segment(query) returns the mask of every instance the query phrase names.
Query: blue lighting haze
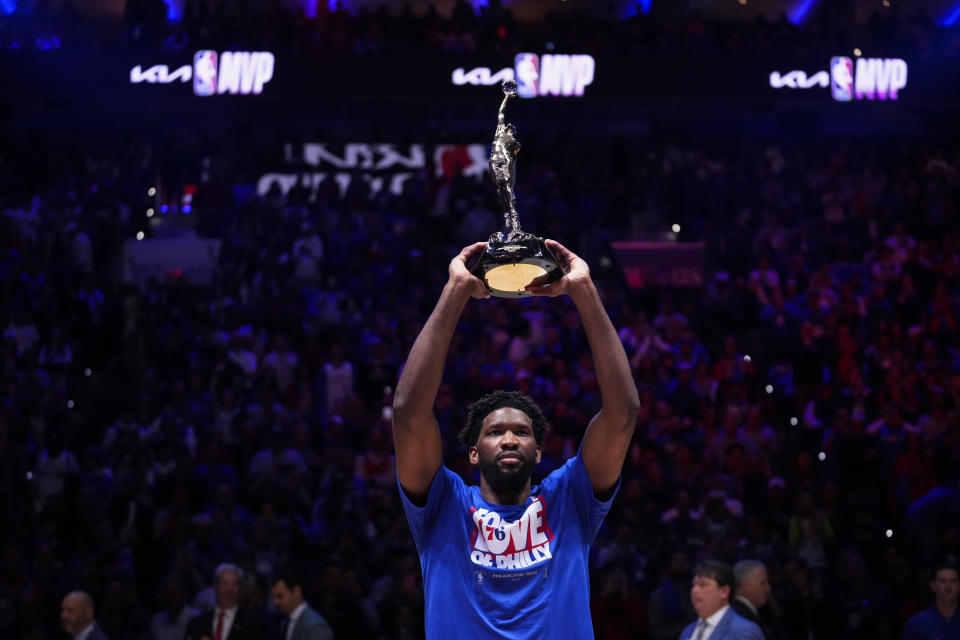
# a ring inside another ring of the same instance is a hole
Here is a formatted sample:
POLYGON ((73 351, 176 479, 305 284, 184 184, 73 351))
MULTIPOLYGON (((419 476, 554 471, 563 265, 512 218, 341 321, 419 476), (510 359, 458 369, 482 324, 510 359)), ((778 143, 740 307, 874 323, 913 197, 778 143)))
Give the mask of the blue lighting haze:
POLYGON ((182 16, 181 5, 175 0, 165 0, 167 7, 167 20, 170 22, 177 22, 181 20, 182 16))
POLYGON ((0 9, 4 14, 9 15, 16 11, 18 3, 18 0, 0 0, 0 9))
POLYGON ((653 0, 639 0, 638 6, 640 13, 645 15, 649 13, 653 4, 653 0))
POLYGON ((960 18, 960 3, 958 3, 948 11, 940 21, 941 26, 950 27, 955 26, 960 18))
POLYGON ((788 20, 794 24, 801 24, 817 0, 799 0, 788 12, 788 20))

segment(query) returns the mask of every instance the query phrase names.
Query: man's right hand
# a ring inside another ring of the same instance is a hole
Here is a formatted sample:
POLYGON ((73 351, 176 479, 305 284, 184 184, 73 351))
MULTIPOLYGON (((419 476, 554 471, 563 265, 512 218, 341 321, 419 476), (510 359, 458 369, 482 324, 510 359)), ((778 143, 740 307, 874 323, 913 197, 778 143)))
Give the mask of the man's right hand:
POLYGON ((466 264, 476 257, 486 249, 488 242, 478 242, 464 248, 460 253, 451 260, 448 270, 450 284, 457 288, 462 288, 475 298, 487 298, 491 294, 481 279, 471 273, 466 264))

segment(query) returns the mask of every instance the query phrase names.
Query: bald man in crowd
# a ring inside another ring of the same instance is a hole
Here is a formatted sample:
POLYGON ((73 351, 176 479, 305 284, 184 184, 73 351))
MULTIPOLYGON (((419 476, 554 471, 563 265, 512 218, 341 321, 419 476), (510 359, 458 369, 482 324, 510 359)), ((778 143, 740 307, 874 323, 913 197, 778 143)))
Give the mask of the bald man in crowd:
POLYGON ((730 602, 731 608, 742 617, 758 625, 763 632, 765 640, 772 640, 775 635, 769 625, 764 621, 760 611, 766 606, 770 599, 771 588, 766 567, 761 561, 750 559, 746 559, 738 562, 733 568, 734 576, 734 597, 730 602))
POLYGON ((88 593, 81 591, 74 591, 67 594, 62 601, 60 619, 62 629, 75 640, 109 640, 108 636, 100 629, 95 620, 93 599, 88 593))

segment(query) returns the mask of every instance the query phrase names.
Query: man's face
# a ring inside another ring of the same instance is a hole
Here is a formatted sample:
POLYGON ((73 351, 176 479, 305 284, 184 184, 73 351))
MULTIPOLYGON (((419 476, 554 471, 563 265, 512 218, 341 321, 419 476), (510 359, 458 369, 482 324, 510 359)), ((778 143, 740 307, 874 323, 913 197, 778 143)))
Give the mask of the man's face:
POLYGON ((90 607, 85 604, 82 598, 74 594, 68 594, 62 601, 60 618, 62 630, 71 635, 76 635, 92 623, 93 617, 93 613, 90 607))
POLYGON ((697 575, 693 580, 691 591, 691 602, 699 617, 705 619, 729 603, 730 586, 719 587, 715 579, 697 575))
POLYGON ((302 590, 300 586, 294 586, 292 590, 286 585, 285 581, 279 580, 272 588, 272 595, 275 607, 283 616, 289 616, 299 605, 302 601, 302 590))
POLYGON ((960 598, 960 577, 955 569, 940 569, 931 582, 931 589, 935 595, 937 602, 946 605, 953 605, 957 603, 960 598))
POLYGON ((748 575, 748 576, 740 585, 736 595, 742 596, 749 601, 758 609, 762 608, 768 602, 771 589, 768 579, 768 574, 765 568, 758 568, 748 575))
POLYGON ((229 609, 238 605, 240 594, 240 577, 238 573, 232 570, 227 570, 222 572, 217 579, 214 587, 217 606, 223 609, 229 609))
POLYGON ((479 466, 484 479, 495 493, 507 495, 515 494, 522 490, 529 480, 536 465, 540 461, 541 449, 534 436, 531 418, 517 408, 503 407, 492 412, 484 418, 477 443, 469 449, 469 458, 471 463, 479 466))

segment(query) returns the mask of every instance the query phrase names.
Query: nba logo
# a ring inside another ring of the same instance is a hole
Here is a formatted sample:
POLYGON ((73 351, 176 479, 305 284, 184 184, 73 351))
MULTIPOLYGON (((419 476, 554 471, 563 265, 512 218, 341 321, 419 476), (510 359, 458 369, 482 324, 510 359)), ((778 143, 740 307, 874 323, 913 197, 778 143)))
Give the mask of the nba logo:
POLYGON ((200 50, 195 53, 194 57, 193 88, 195 95, 200 96, 210 96, 216 94, 217 82, 217 52, 212 50, 200 50))
POLYGON ((517 93, 519 97, 526 98, 536 97, 538 95, 539 83, 539 58, 537 54, 531 53, 520 53, 515 56, 515 77, 518 87, 517 93))
POLYGON ((837 101, 851 101, 853 98, 854 81, 853 74, 853 65, 852 61, 849 57, 841 56, 831 58, 830 64, 831 74, 831 89, 833 99, 837 101))

